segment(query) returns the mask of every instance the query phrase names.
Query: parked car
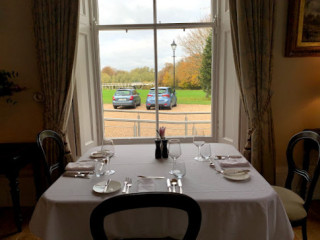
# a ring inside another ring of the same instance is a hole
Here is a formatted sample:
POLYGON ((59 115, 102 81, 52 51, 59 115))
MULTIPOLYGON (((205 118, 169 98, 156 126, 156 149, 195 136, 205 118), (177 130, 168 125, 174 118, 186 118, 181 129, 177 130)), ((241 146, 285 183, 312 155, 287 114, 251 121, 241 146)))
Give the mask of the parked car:
POLYGON ((113 96, 113 106, 115 110, 118 107, 124 106, 125 107, 131 107, 136 108, 136 106, 140 106, 141 104, 141 98, 139 94, 136 90, 137 89, 123 88, 118 88, 113 96))
MULTIPOLYGON (((158 100, 159 108, 165 108, 172 109, 172 107, 177 106, 177 98, 175 92, 175 90, 170 87, 159 87, 158 90, 158 100)), ((155 107, 155 88, 151 88, 147 96, 146 103, 146 107, 149 111, 151 107, 155 107)))

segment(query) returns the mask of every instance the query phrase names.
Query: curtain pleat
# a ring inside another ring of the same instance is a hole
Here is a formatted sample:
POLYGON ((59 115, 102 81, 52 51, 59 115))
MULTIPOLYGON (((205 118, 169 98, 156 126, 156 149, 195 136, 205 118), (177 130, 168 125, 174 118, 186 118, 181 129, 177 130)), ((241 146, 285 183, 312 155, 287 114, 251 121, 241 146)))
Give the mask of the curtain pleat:
MULTIPOLYGON (((33 14, 34 18, 34 29, 36 41, 36 46, 38 53, 38 63, 40 71, 40 76, 44 98, 44 129, 50 129, 56 131, 64 138, 66 145, 66 153, 68 149, 66 136, 67 124, 71 106, 74 87, 73 75, 73 67, 75 58, 78 30, 79 6, 79 0, 34 0, 33 14)), ((67 161, 71 161, 71 155, 66 155, 67 161)))
POLYGON ((231 24, 231 29, 235 66, 243 104, 248 118, 249 125, 248 142, 245 148, 244 154, 252 164, 265 178, 269 183, 274 184, 275 180, 275 157, 274 134, 271 104, 272 60, 274 18, 275 0, 229 0, 231 24))

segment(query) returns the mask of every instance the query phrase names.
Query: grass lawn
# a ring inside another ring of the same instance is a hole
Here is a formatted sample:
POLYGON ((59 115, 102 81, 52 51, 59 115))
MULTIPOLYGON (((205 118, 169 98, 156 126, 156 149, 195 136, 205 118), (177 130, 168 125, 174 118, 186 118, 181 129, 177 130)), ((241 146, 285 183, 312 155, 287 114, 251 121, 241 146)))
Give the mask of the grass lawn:
MULTIPOLYGON (((177 102, 179 104, 193 104, 210 105, 211 103, 211 97, 207 98, 205 97, 205 93, 201 90, 176 90, 177 102)), ((103 103, 108 104, 112 104, 112 97, 114 94, 116 90, 112 90, 104 89, 103 92, 103 103)), ((150 90, 145 90, 139 89, 136 91, 140 94, 142 105, 146 102, 147 95, 149 91, 150 90)))

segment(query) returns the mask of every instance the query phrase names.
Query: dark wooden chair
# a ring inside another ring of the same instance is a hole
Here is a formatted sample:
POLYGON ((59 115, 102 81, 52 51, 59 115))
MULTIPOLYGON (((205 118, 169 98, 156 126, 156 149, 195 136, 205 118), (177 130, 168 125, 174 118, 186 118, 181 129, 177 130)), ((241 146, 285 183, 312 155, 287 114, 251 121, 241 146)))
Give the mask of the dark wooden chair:
POLYGON ((43 191, 52 184, 57 178, 61 176, 64 171, 65 166, 64 155, 65 154, 63 141, 59 134, 54 131, 50 130, 44 130, 37 135, 37 144, 40 151, 41 158, 43 159, 42 163, 41 163, 43 171, 40 175, 44 176, 45 182, 43 187, 43 191), (49 149, 53 149, 53 151, 46 151, 49 149))
MULTIPOLYGON (((200 229, 202 216, 200 207, 196 201, 187 195, 177 193, 161 192, 148 192, 144 193, 136 193, 119 195, 108 199, 99 204, 91 213, 90 222, 91 233, 94 240, 108 240, 104 227, 104 218, 108 215, 118 212, 131 209, 137 209, 153 207, 173 208, 182 210, 186 212, 188 216, 188 224, 186 232, 183 239, 186 240, 194 240, 196 239, 200 229)), ((167 237, 162 239, 172 239, 174 238, 167 237)), ((147 238, 150 239, 161 239, 159 238, 147 238)))
POLYGON ((311 131, 302 131, 291 138, 288 145, 286 154, 287 158, 288 166, 288 173, 285 185, 285 187, 274 186, 274 188, 280 197, 283 203, 292 226, 302 226, 302 232, 303 240, 307 240, 307 217, 311 202, 313 197, 313 193, 315 189, 319 177, 320 167, 320 135, 315 132, 311 131), (316 165, 311 168, 310 163, 310 157, 304 157, 302 163, 302 167, 300 168, 297 167, 297 162, 294 158, 294 150, 297 143, 303 140, 316 145, 317 153, 316 165), (292 190, 293 181, 295 176, 300 175, 302 178, 300 189, 297 193, 292 190))

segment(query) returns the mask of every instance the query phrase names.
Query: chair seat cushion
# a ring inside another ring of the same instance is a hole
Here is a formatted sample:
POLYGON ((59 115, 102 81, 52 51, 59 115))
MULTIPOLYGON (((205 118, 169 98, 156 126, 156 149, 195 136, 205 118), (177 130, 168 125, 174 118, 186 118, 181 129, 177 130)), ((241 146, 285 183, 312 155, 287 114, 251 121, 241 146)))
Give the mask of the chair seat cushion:
POLYGON ((290 221, 295 221, 300 220, 306 217, 307 217, 307 213, 303 206, 304 205, 304 201, 299 195, 292 191, 286 188, 277 186, 273 186, 274 189, 278 194, 285 208, 287 214, 290 221))

